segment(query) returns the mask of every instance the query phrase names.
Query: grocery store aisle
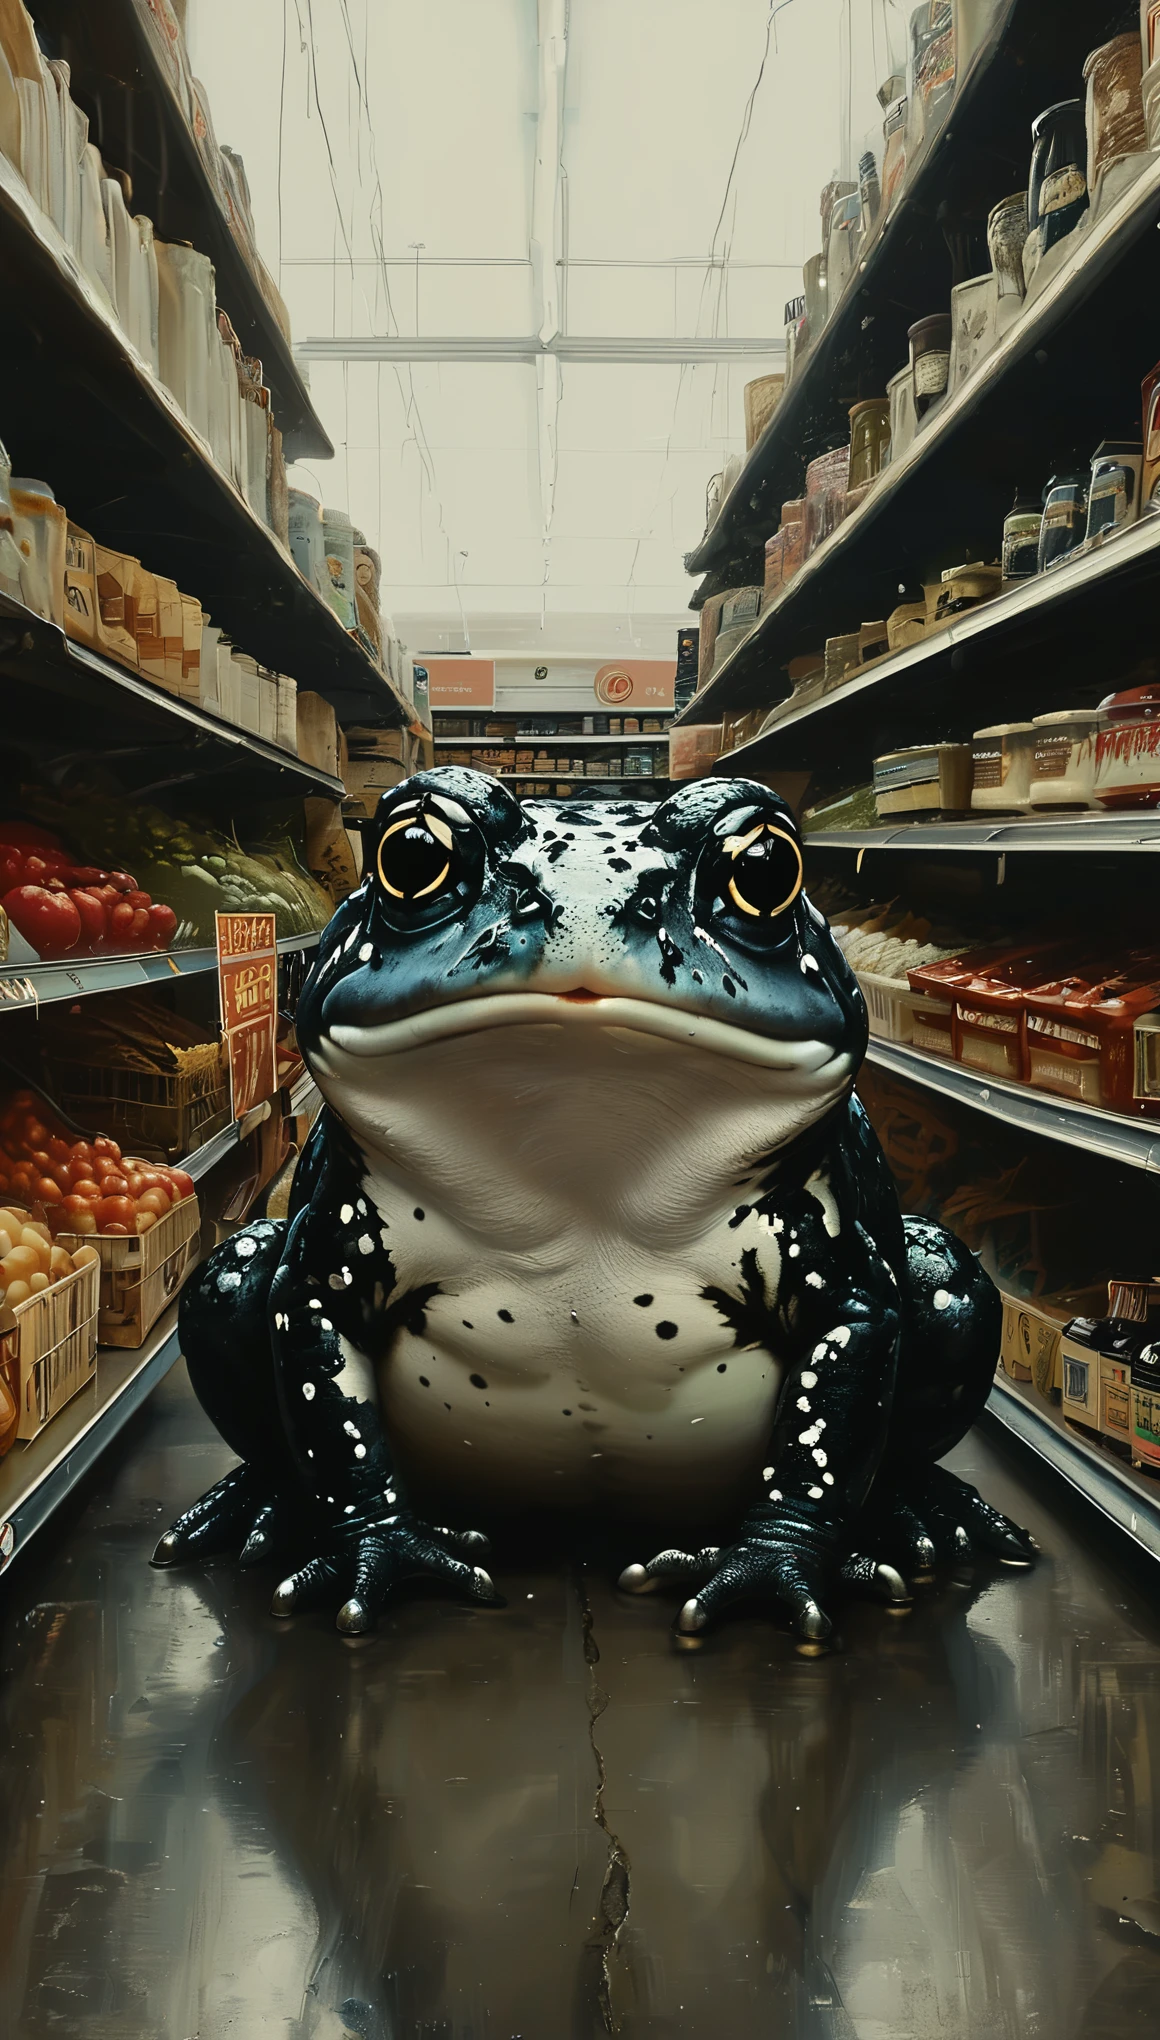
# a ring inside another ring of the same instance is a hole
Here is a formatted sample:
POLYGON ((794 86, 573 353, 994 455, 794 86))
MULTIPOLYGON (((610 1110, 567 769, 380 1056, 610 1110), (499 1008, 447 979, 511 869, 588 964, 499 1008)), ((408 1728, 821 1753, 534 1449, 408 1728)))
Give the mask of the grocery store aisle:
POLYGON ((1151 1780, 1160 1773, 1160 1620, 1054 1492, 1022 1493, 1015 1466, 975 1437, 955 1461, 1036 1531, 1047 1555, 1037 1574, 962 1574, 900 1622, 868 1607, 849 1611, 842 1652, 809 1659, 760 1618, 738 1622, 693 1655, 673 1650, 666 1606, 618 1600, 604 1567, 498 1564, 510 1605, 500 1615, 427 1602, 398 1609, 376 1639, 343 1644, 321 1617, 280 1627, 266 1616, 270 1581, 214 1571, 158 1575, 145 1563, 160 1524, 228 1463, 176 1369, 125 1433, 80 1501, 5 1582, 0 1790, 0 2031, 91 2040, 255 2040, 268 2034, 368 2040, 597 2040, 610 2020, 630 2040, 756 2040, 773 2032, 816 2040, 1145 2039, 1160 2013, 1160 1836, 1151 1780), (625 1921, 607 1966, 594 1920, 608 1863, 605 1910, 625 1921), (605 1834, 592 1816, 600 1766, 605 1834))

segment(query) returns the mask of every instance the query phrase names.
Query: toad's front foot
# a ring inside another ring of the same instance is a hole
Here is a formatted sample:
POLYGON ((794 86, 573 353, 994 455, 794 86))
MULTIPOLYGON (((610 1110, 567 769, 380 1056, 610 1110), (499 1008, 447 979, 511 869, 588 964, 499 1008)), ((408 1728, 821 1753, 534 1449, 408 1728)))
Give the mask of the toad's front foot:
POLYGON ((640 1593, 671 1581, 696 1583, 696 1592, 685 1602, 676 1621, 679 1634, 697 1636, 728 1605, 743 1600, 769 1600, 787 1608, 795 1633, 808 1642, 820 1642, 830 1635, 833 1625, 825 1606, 838 1582, 869 1591, 877 1598, 902 1607, 910 1600, 904 1582, 891 1565, 861 1559, 843 1561, 838 1526, 826 1525, 784 1509, 775 1512, 762 1509, 750 1513, 742 1539, 732 1546, 689 1554, 676 1550, 664 1551, 646 1565, 629 1566, 618 1581, 624 1591, 640 1593))
POLYGON ((1040 1550, 1032 1535, 985 1501, 975 1488, 939 1465, 930 1465, 912 1474, 895 1476, 886 1470, 876 1483, 854 1531, 861 1548, 901 1568, 909 1578, 928 1576, 936 1565, 982 1553, 1012 1565, 1031 1566, 1040 1550))
POLYGON ((373 1628, 392 1590, 404 1581, 427 1577, 451 1585, 469 1600, 492 1607, 504 1605, 488 1573, 478 1564, 465 1562, 456 1552, 472 1558, 486 1554, 491 1548, 482 1533, 433 1528, 404 1512, 392 1514, 357 1526, 335 1526, 318 1556, 282 1582, 273 1597, 272 1613, 281 1617, 338 1601, 337 1626, 344 1634, 357 1635, 373 1628))
POLYGON ((151 1563, 158 1567, 170 1567, 227 1553, 237 1555, 244 1566, 285 1552, 290 1545, 296 1513, 292 1500, 277 1490, 269 1474, 246 1462, 230 1470, 172 1524, 156 1546, 151 1563))

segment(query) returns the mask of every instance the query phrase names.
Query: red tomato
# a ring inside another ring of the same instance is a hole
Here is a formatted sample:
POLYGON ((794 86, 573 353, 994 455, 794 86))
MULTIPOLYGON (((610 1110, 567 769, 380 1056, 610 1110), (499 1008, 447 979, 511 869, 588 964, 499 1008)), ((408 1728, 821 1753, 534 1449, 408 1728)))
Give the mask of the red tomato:
POLYGON ((176 1199, 182 1199, 192 1194, 194 1190, 194 1182, 191 1176, 185 1171, 178 1168, 169 1168, 166 1173, 173 1187, 176 1199))
POLYGON ((41 1176, 34 1185, 34 1195, 43 1203, 47 1205, 54 1205, 62 1203, 63 1193, 59 1185, 51 1176, 41 1176))
POLYGON ((25 884, 5 893, 2 904, 10 920, 37 951, 42 959, 50 960, 64 956, 77 945, 81 934, 81 918, 76 906, 65 892, 49 892, 44 886, 25 884))
POLYGON ((149 909, 152 904, 151 894, 138 888, 125 896, 126 903, 132 907, 135 911, 139 909, 149 909))
POLYGON ((126 894, 137 890, 136 880, 130 875, 123 871, 111 871, 108 875, 108 882, 120 894, 126 894))
POLYGON ((171 946, 177 929, 177 918, 173 909, 165 903, 155 902, 149 910, 151 937, 151 945, 156 948, 167 948, 171 946))
POLYGON ((103 1136, 97 1136, 91 1143, 92 1152, 96 1156, 108 1156, 119 1162, 121 1158, 121 1150, 119 1146, 111 1137, 103 1136))
POLYGON ((144 1192, 138 1200, 138 1210, 143 1211, 152 1211, 158 1218, 163 1217, 170 1208, 171 1200, 164 1187, 158 1186, 144 1192))
POLYGON ((102 1196, 102 1190, 93 1176, 86 1176, 78 1179, 73 1179, 72 1188, 75 1195, 85 1202, 94 1202, 102 1196))
POLYGON ((123 1196, 128 1194, 128 1182, 121 1170, 115 1167, 99 1170, 102 1197, 123 1196))
POLYGON ((76 1190, 63 1197, 61 1204, 61 1212, 71 1217, 91 1209, 94 1201, 76 1190))
POLYGON ((107 932, 107 909, 104 901, 92 892, 79 888, 71 888, 68 895, 78 913, 81 923, 81 946, 95 951, 104 943, 107 932))
POLYGON ((128 948, 134 923, 133 909, 124 901, 120 899, 108 909, 108 941, 111 948, 118 950, 128 948))
POLYGON ((150 918, 148 908, 136 906, 133 910, 132 927, 129 934, 130 946, 135 949, 143 949, 149 945, 150 927, 150 918))
POLYGON ((129 1229, 135 1225, 136 1209, 133 1201, 126 1196, 113 1195, 102 1197, 94 1209, 100 1232, 106 1232, 113 1228, 129 1229))
POLYGON ((69 1142, 61 1136, 54 1134, 49 1139, 47 1145, 49 1154, 55 1162, 67 1162, 72 1151, 69 1142))

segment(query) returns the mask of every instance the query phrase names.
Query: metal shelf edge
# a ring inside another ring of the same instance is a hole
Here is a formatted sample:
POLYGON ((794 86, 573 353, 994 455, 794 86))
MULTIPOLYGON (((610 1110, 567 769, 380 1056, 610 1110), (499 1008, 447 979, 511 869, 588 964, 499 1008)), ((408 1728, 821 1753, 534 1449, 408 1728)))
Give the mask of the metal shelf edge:
POLYGON ((1160 1174, 1160 1121, 1138 1120, 1057 1099, 1049 1094, 978 1075, 957 1064, 942 1063, 924 1053, 871 1035, 866 1060, 890 1073, 979 1111, 1019 1131, 1048 1138, 1105 1160, 1160 1174))
POLYGON ((1088 852, 1123 854, 1160 852, 1160 816, 1155 819, 1151 834, 1141 833, 1141 823, 1148 819, 1149 810, 1138 810, 1129 817, 1094 814, 1089 818, 961 823, 955 821, 886 825, 879 829, 817 830, 803 835, 803 847, 836 850, 878 850, 930 852, 1057 854, 1088 852))
POLYGON ((96 1379, 79 1392, 72 1405, 66 1405, 27 1447, 14 1446, 0 1466, 0 1572, 30 1542, 178 1359, 177 1304, 172 1305, 141 1349, 98 1348, 96 1379), (100 1383, 102 1367, 113 1376, 123 1368, 124 1376, 102 1399, 100 1383), (62 1426, 54 1456, 48 1458, 54 1426, 62 1426), (86 1412, 79 1405, 91 1394, 93 1406, 86 1412), (14 1492, 11 1499, 5 1491, 11 1479, 14 1492), (35 1451, 42 1439, 47 1441, 42 1452, 35 1451), (68 1436, 72 1408, 72 1435, 68 1436))
POLYGON ((1113 1456, 1083 1442, 1019 1392, 1015 1386, 997 1378, 985 1413, 1035 1452, 1119 1530, 1133 1539, 1151 1558, 1160 1558, 1160 1495, 1155 1496, 1129 1475, 1113 1456))

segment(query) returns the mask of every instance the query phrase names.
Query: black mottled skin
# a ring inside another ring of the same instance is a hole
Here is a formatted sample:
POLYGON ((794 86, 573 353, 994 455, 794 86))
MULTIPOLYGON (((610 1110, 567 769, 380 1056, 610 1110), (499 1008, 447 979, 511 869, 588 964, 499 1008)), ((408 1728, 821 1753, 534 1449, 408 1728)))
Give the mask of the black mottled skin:
MULTIPOLYGON (((935 1462, 966 1433, 986 1401, 999 1343, 1000 1299, 974 1258, 942 1227, 900 1216, 890 1172, 860 1104, 849 1092, 819 1124, 771 1157, 753 1209, 768 1216, 784 1256, 775 1300, 742 1264, 742 1284, 702 1292, 732 1327, 737 1345, 766 1344, 787 1368, 767 1455, 773 1475, 760 1499, 739 1495, 740 1536, 727 1550, 659 1553, 635 1584, 685 1578, 698 1586, 681 1622, 694 1630, 730 1600, 763 1593, 787 1605, 803 1635, 827 1633, 825 1606, 839 1577, 901 1602, 907 1594, 895 1566, 912 1575, 976 1545, 1015 1562, 1031 1559, 1032 1541, 935 1462), (821 1172, 842 1218, 832 1238, 808 1181, 821 1172)), ((522 810, 499 783, 463 770, 425 773, 384 795, 376 819, 376 845, 409 803, 452 817, 452 876, 428 903, 402 908, 371 873, 331 920, 300 1003, 297 1035, 309 1064, 334 1025, 370 1026, 485 993, 532 990, 636 994, 783 1041, 822 1041, 860 1065, 867 1038, 865 1008, 853 974, 803 891, 773 922, 749 923, 714 887, 724 838, 762 819, 796 839, 791 813, 773 793, 751 782, 702 781, 680 788, 662 805, 546 803, 522 810), (606 861, 602 938, 581 966, 566 941, 574 860, 606 861)), ((364 1194, 361 1155, 342 1119, 324 1107, 297 1172, 289 1221, 253 1224, 217 1250, 183 1294, 182 1343, 201 1402, 243 1463, 180 1518, 157 1550, 160 1564, 239 1549, 245 1562, 276 1554, 309 1555, 275 1597, 276 1612, 341 1600, 340 1628, 367 1628, 399 1579, 441 1577, 481 1602, 498 1598, 477 1557, 488 1547, 478 1533, 429 1528, 408 1507, 373 1390, 345 1369, 341 1340, 374 1367, 401 1325, 419 1325, 430 1292, 401 1290, 382 1222, 364 1194)))

